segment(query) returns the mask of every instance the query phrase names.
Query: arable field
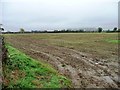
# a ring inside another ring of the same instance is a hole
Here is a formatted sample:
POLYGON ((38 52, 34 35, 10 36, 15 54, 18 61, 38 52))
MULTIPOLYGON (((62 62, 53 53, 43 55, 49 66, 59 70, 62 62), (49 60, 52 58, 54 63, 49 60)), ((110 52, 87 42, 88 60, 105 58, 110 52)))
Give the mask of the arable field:
POLYGON ((33 58, 40 61, 42 60, 42 62, 51 64, 51 65, 63 75, 64 75, 72 80, 72 83, 74 87, 87 88, 112 88, 110 87, 116 88, 119 81, 118 78, 118 45, 120 42, 118 39, 118 34, 116 33, 59 33, 61 34, 53 33, 55 34, 49 33, 42 33, 40 34, 8 34, 4 35, 5 39, 5 42, 18 49, 33 58))

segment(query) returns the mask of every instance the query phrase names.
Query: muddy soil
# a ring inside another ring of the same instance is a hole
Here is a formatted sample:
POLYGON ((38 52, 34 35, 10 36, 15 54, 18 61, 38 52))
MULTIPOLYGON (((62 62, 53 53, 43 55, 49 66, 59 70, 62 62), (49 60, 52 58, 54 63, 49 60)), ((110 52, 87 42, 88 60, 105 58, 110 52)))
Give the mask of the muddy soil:
POLYGON ((108 60, 104 60, 97 58, 93 57, 92 55, 81 52, 75 50, 62 47, 52 46, 37 46, 33 44, 30 44, 28 48, 28 46, 21 47, 17 47, 21 49, 26 53, 34 58, 39 59, 37 60, 42 59, 51 64, 62 74, 71 78, 73 85, 76 88, 117 88, 118 86, 117 84, 119 83, 118 76, 118 63, 114 61, 117 61, 117 55, 116 58, 111 58, 111 62, 108 62, 108 60))
POLYGON ((87 53, 82 52, 72 49, 64 47, 54 46, 55 45, 50 45, 44 44, 48 42, 46 41, 47 42, 40 40, 42 41, 38 42, 29 39, 24 41, 23 40, 19 42, 16 40, 13 41, 11 38, 9 41, 12 42, 12 45, 17 48, 21 50, 30 56, 38 60, 45 60, 43 61, 49 63, 54 67, 62 74, 68 77, 72 80, 73 86, 76 88, 118 88, 118 86, 120 82, 118 74, 118 57, 117 55, 111 56, 111 57, 107 59, 103 59, 96 57, 95 58, 93 54, 87 53), (27 44, 25 43, 22 42, 27 42, 27 44), (43 45, 40 44, 44 43, 43 44, 43 45))

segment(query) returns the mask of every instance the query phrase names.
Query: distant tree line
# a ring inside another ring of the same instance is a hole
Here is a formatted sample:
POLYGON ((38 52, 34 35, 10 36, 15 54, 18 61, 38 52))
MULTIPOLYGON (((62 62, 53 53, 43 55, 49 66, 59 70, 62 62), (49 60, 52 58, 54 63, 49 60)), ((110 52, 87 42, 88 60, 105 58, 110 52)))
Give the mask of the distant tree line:
POLYGON ((22 28, 19 29, 21 30, 17 32, 13 32, 7 31, 9 32, 2 32, 6 34, 8 34, 6 33, 10 34, 14 33, 12 34, 18 34, 22 33, 20 34, 27 33, 98 33, 99 31, 99 33, 103 32, 110 33, 116 32, 120 32, 120 28, 119 31, 116 26, 113 30, 105 30, 104 32, 103 28, 99 27, 98 29, 94 31, 90 30, 79 29, 79 30, 66 29, 65 31, 65 29, 61 30, 57 30, 49 31, 46 30, 42 31, 34 30, 30 31, 26 31, 22 28))

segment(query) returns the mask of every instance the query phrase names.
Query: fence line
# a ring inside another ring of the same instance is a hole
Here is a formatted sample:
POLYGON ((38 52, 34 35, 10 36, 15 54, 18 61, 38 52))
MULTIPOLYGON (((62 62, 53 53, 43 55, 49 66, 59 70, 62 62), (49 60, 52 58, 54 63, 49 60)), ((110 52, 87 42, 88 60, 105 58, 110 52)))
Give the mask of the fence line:
POLYGON ((2 41, 3 43, 2 39, 3 41, 1 34, 0 37, 0 89, 2 89, 2 76, 3 78, 2 69, 2 41))

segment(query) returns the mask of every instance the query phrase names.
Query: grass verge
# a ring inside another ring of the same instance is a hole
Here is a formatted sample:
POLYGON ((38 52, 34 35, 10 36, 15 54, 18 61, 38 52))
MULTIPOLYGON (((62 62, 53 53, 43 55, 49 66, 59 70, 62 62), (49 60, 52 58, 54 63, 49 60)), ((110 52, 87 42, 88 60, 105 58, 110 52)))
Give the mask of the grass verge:
POLYGON ((106 40, 107 42, 116 44, 120 44, 120 40, 106 40))
POLYGON ((44 64, 36 60, 35 60, 21 52, 15 48, 14 48, 8 44, 7 43, 6 48, 8 49, 8 53, 9 61, 8 59, 7 64, 3 64, 4 83, 3 84, 4 88, 64 88, 71 87, 71 81, 65 77, 59 74, 56 70, 49 66, 49 67, 47 66, 46 68, 46 64, 44 64))

